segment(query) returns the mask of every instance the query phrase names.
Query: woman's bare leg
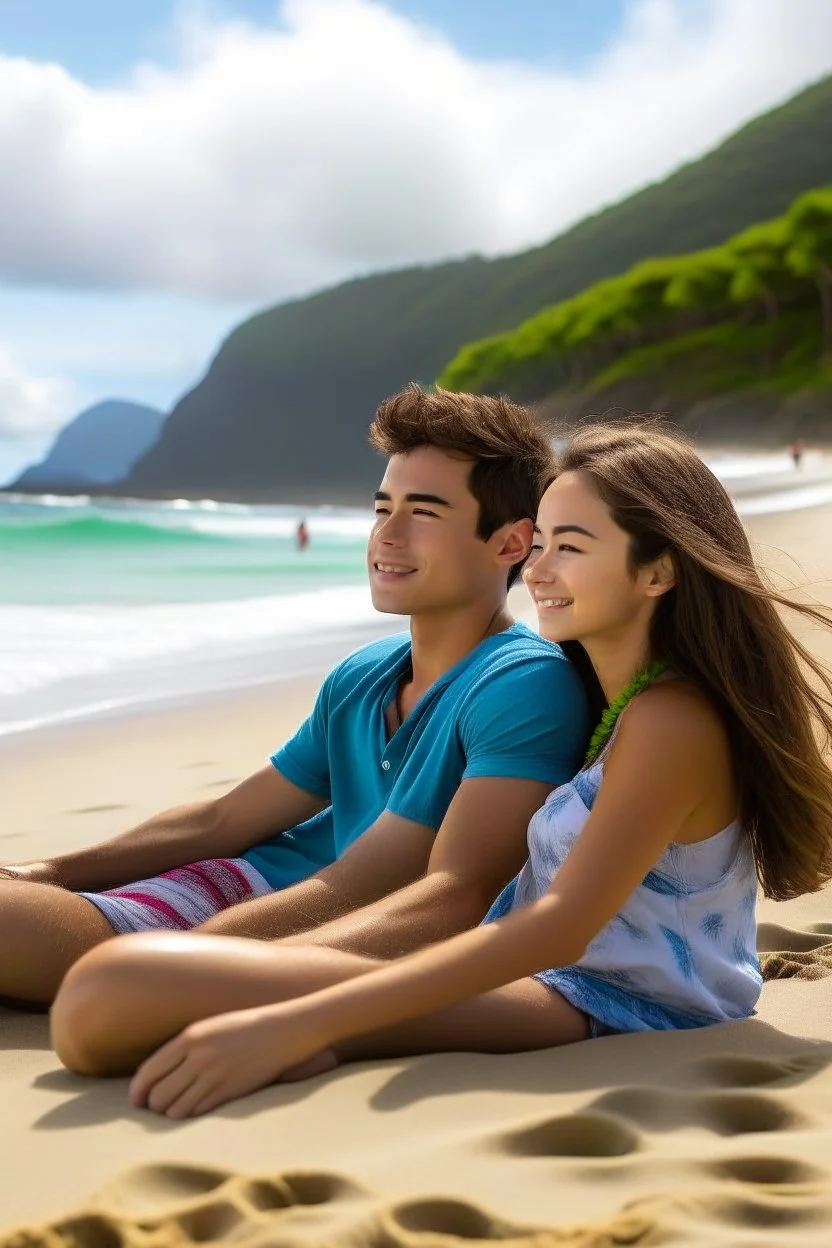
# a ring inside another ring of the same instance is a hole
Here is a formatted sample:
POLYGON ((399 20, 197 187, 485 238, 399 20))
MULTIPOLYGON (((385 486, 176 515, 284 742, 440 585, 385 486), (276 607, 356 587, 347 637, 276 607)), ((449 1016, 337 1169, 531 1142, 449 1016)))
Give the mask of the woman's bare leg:
POLYGON ((62 1062, 80 1074, 107 1075, 130 1073, 151 1053, 194 1021, 222 1013, 291 999, 372 970, 378 964, 375 960, 322 947, 289 947, 237 937, 154 932, 123 936, 88 953, 68 972, 53 1007, 51 1018, 53 1044, 62 1062))
MULTIPOLYGON (((289 947, 232 937, 153 933, 119 938, 85 956, 67 975, 52 1011, 53 1044, 64 1063, 80 1073, 98 1076, 131 1073, 150 1054, 192 1022, 226 1012, 291 999, 369 972, 380 964, 376 960, 323 947, 289 947)), ((305 1077, 340 1062, 442 1051, 512 1052, 549 1047, 586 1038, 586 1017, 537 980, 525 979, 456 1006, 338 1046, 337 1051, 286 1073, 291 1077, 305 1077)))
POLYGON ((522 1052, 576 1042, 588 1038, 589 1028, 586 1015, 569 1004, 558 992, 531 978, 525 978, 432 1014, 341 1043, 334 1049, 338 1061, 357 1061, 451 1051, 490 1053, 522 1052))

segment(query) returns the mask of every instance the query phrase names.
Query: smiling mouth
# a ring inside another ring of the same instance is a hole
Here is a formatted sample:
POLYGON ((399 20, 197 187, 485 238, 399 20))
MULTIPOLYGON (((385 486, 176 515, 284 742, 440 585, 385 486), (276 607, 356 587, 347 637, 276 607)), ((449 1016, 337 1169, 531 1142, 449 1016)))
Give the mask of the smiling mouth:
POLYGON ((374 562, 373 567, 374 571, 383 575, 402 577, 407 576, 415 572, 415 568, 378 562, 374 562))
POLYGON ((539 609, 562 609, 572 605, 573 600, 564 598, 547 598, 543 599, 536 599, 536 604, 539 609))

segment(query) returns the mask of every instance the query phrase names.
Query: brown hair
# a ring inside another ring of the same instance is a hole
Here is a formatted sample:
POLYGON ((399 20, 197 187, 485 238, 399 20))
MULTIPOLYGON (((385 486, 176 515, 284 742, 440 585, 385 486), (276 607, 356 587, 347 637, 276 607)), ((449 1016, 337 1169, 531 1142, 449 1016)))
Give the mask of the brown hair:
POLYGON ((576 430, 559 459, 557 472, 577 471, 587 475, 619 526, 629 534, 632 566, 641 566, 669 552, 675 565, 676 586, 661 598, 651 624, 651 652, 701 689, 721 714, 728 729, 741 796, 741 817, 751 839, 760 880, 766 895, 779 900, 815 890, 832 876, 832 774, 823 755, 832 742, 832 674, 786 629, 777 607, 792 609, 810 621, 829 627, 832 621, 823 609, 788 597, 766 582, 756 567, 747 536, 727 491, 689 444, 648 417, 587 425, 576 430))
MULTIPOLYGON (((427 445, 474 462, 469 477, 469 489, 479 505, 477 535, 485 541, 504 524, 527 518, 535 520, 540 498, 553 477, 554 457, 550 439, 544 433, 533 410, 503 398, 451 392, 439 388, 427 392, 414 382, 380 404, 370 430, 370 443, 385 455, 406 454, 427 445)), ((510 587, 522 569, 521 562, 511 568, 508 579, 510 587)))

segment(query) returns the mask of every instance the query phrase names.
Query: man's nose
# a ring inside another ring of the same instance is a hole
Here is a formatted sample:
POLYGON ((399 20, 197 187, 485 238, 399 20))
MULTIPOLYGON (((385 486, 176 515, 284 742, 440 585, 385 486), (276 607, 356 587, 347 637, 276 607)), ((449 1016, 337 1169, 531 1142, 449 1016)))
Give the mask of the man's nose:
POLYGON ((387 518, 379 531, 377 536, 382 543, 386 545, 393 546, 400 545, 402 541, 402 527, 396 516, 390 514, 387 518))

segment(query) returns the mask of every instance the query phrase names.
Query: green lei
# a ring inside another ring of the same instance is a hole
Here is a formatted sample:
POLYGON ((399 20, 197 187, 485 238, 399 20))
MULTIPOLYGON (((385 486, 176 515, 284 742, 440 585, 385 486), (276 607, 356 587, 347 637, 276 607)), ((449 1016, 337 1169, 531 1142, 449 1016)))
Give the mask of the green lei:
POLYGON ((619 717, 630 701, 649 686, 653 681, 668 668, 667 661, 659 660, 638 671, 603 713, 601 720, 593 732, 587 751, 584 766, 594 762, 601 752, 612 733, 619 717))

